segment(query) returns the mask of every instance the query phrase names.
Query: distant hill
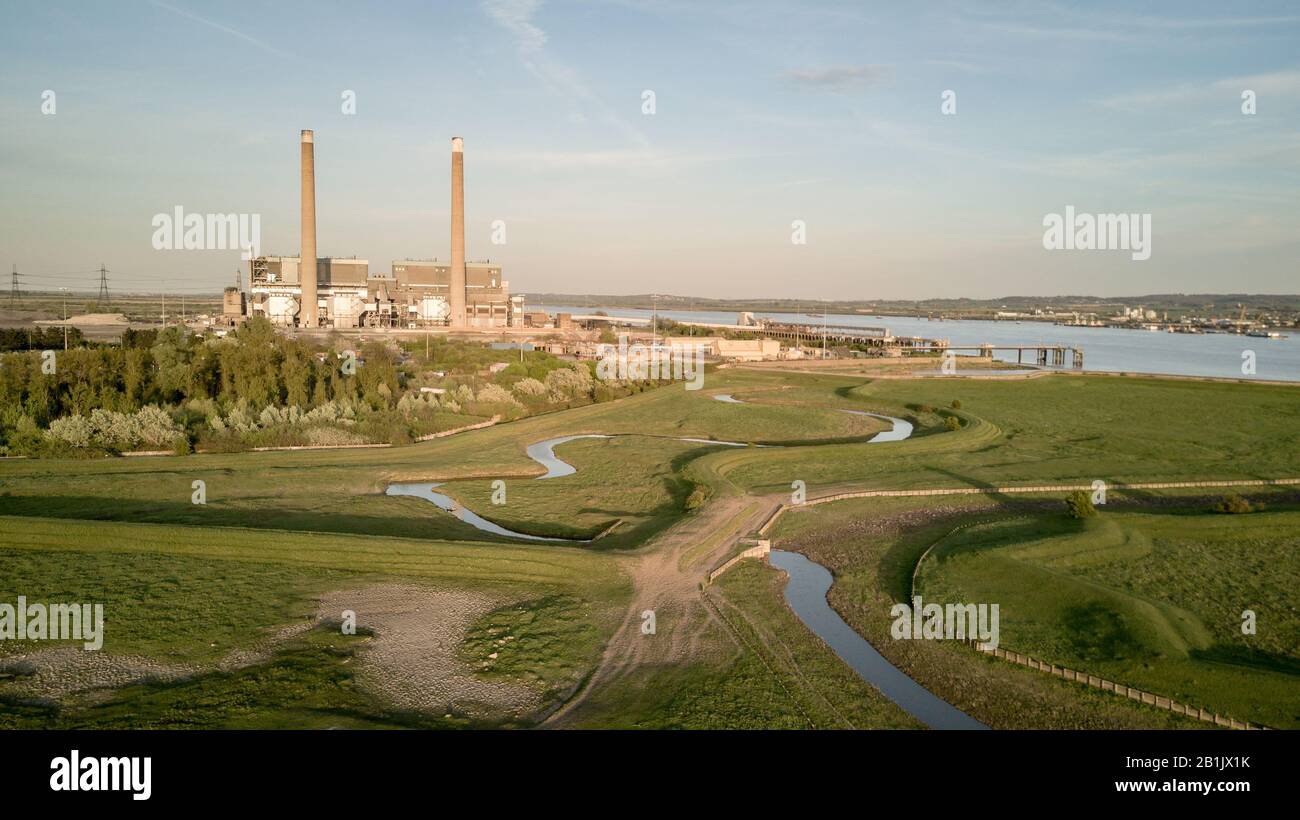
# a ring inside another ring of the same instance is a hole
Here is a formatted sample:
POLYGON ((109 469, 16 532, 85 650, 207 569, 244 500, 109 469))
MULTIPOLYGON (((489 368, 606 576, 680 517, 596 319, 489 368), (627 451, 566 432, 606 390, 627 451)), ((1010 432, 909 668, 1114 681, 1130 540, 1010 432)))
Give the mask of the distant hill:
POLYGON ((968 315, 991 314, 998 311, 1077 311, 1083 313, 1113 313, 1124 307, 1142 307, 1172 314, 1235 314, 1243 308, 1249 314, 1269 313, 1286 315, 1300 313, 1300 294, 1153 294, 1119 297, 1101 297, 1081 295, 1039 296, 1008 296, 990 299, 862 300, 836 300, 830 301, 754 298, 714 299, 672 295, 629 294, 625 295, 597 295, 550 293, 527 293, 524 298, 529 305, 564 305, 593 308, 651 308, 653 303, 663 310, 806 312, 909 314, 930 312, 968 315))

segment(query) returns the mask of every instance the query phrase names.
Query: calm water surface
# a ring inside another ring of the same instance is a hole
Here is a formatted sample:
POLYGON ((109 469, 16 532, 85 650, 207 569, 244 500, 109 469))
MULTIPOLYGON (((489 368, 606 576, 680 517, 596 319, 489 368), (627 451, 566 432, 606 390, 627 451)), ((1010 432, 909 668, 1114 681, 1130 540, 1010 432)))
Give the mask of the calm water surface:
MULTIPOLYGON (((828 314, 827 324, 861 327, 887 327, 894 335, 946 339, 953 345, 1002 344, 1034 345, 1039 344, 1074 346, 1085 350, 1085 370, 1300 381, 1300 331, 1282 331, 1288 339, 1268 339, 1226 334, 1177 334, 1139 330, 1058 326, 1040 322, 953 320, 942 321, 900 317, 885 317, 862 314, 828 314), (1252 377, 1241 372, 1244 351, 1255 351, 1256 371, 1252 377)), ((660 316, 680 321, 736 323, 737 312, 658 311, 660 316)), ((779 313, 755 313, 756 317, 820 325, 822 316, 779 313)), ((652 311, 627 308, 603 308, 609 315, 648 318, 652 311)), ((596 308, 541 305, 537 308, 587 315, 596 308)), ((998 353, 998 358, 1015 363, 1016 353, 998 353)))

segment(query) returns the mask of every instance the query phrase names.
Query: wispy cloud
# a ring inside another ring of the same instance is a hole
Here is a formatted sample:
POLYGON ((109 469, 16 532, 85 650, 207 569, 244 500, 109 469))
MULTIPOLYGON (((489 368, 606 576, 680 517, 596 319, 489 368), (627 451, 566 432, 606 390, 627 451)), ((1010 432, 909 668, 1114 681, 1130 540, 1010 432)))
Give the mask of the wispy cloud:
POLYGON ((510 34, 518 57, 525 68, 542 82, 552 93, 565 98, 575 107, 574 120, 586 121, 586 113, 582 107, 594 108, 598 119, 621 133, 643 150, 649 151, 649 140, 637 129, 602 103, 591 90, 578 72, 548 53, 547 45, 549 38, 545 30, 534 19, 542 4, 539 0, 481 0, 481 7, 490 19, 510 34))
POLYGON ((1118 148, 1083 154, 1024 155, 988 160, 1018 171, 1056 177, 1094 180, 1107 178, 1150 179, 1153 174, 1170 173, 1189 179, 1195 179, 1199 172, 1229 169, 1251 169, 1265 167, 1279 173, 1292 173, 1300 169, 1300 132, 1284 131, 1226 142, 1209 143, 1177 150, 1164 149, 1118 148))
POLYGON ((797 84, 829 90, 838 91, 856 87, 881 85, 892 77, 892 67, 883 65, 863 64, 817 68, 800 68, 787 71, 784 76, 788 80, 797 84))
POLYGON ((967 61, 947 59, 927 59, 922 62, 927 65, 971 73, 984 73, 986 69, 982 65, 967 61))
POLYGON ((151 0, 152 5, 240 39, 254 46, 267 52, 287 59, 298 60, 297 56, 279 49, 265 42, 232 27, 208 19, 183 9, 158 0, 151 0))
POLYGON ((1274 16, 1193 18, 1139 16, 1119 18, 1116 22, 1122 26, 1137 26, 1160 29, 1246 28, 1283 25, 1300 23, 1300 16, 1294 15, 1274 16))
POLYGON ((483 9, 495 22, 512 33, 521 52, 538 53, 546 43, 548 38, 545 32, 532 21, 533 16, 540 6, 539 0, 484 0, 483 9))
POLYGON ((1056 3, 1040 3, 1023 9, 1026 13, 1011 18, 1002 13, 966 15, 954 21, 963 26, 976 26, 999 34, 1026 38, 1107 42, 1129 42, 1167 36, 1172 32, 1226 32, 1233 29, 1252 29, 1300 24, 1300 15, 1189 17, 1173 15, 1128 15, 1109 12, 1103 13, 1089 7, 1079 8, 1056 3))
POLYGON ((490 19, 508 33, 513 41, 518 58, 525 67, 554 92, 581 101, 590 101, 593 95, 590 90, 575 71, 551 57, 545 48, 549 39, 548 35, 533 19, 542 6, 540 0, 482 0, 481 7, 490 19))
POLYGON ((1238 104, 1242 91, 1249 89, 1261 96, 1293 97, 1300 94, 1300 70, 1286 70, 1275 72, 1221 79, 1213 82, 1181 84, 1164 88, 1113 96, 1096 101, 1100 106, 1121 110, 1139 110, 1160 106, 1204 102, 1220 98, 1232 105, 1238 104))
POLYGON ((1131 39, 1135 36, 1133 32, 1117 28, 1101 29, 1083 26, 1065 26, 1045 24, 1034 24, 1017 21, 982 21, 962 21, 962 25, 972 25, 981 27, 997 34, 1046 39, 1062 39, 1092 41, 1119 42, 1131 39))

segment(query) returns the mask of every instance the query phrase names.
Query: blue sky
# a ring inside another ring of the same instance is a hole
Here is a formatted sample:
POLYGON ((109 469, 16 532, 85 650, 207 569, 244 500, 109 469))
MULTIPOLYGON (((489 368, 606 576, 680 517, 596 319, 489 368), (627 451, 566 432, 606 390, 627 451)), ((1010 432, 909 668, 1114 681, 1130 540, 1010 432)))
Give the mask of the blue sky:
POLYGON ((513 290, 835 298, 991 297, 1010 294, 1297 291, 1300 251, 1300 7, 1286 3, 829 3, 485 0, 476 3, 238 2, 52 2, 4 4, 0 40, 0 265, 17 264, 29 284, 91 286, 102 261, 116 290, 210 291, 233 280, 238 251, 156 251, 150 243, 156 213, 260 213, 265 252, 297 254, 299 130, 316 131, 319 253, 369 258, 372 269, 387 270, 392 259, 448 255, 449 138, 465 137, 469 255, 502 263, 513 290), (1069 205, 1084 213, 1152 213, 1153 254, 1141 263, 1122 251, 1045 251, 1042 218, 1069 205), (506 245, 490 243, 491 222, 505 221, 506 245), (789 241, 796 218, 807 225, 807 245, 789 241), (956 115, 941 114, 941 93, 956 92, 956 115), (1256 92, 1257 114, 1243 115, 1241 93, 1256 92), (356 115, 341 112, 343 91, 356 93, 356 115), (40 111, 46 89, 56 92, 56 114, 40 111), (655 114, 641 113, 644 90, 655 92, 655 114))

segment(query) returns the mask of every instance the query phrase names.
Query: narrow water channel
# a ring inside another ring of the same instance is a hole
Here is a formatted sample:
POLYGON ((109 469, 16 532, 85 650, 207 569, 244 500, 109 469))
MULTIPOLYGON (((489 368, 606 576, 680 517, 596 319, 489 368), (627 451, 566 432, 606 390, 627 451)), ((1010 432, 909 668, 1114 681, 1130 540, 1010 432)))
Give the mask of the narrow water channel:
MULTIPOLYGON (((908 421, 894 417, 865 411, 849 409, 839 409, 839 412, 875 418, 890 421, 893 426, 891 430, 880 432, 870 439, 868 443, 881 443, 891 441, 899 441, 907 439, 913 433, 913 425, 908 421)), ((747 404, 743 400, 737 399, 731 394, 713 394, 712 399, 726 403, 747 404)))
POLYGON ((482 531, 497 535, 534 541, 555 542, 575 544, 589 543, 589 540, 570 539, 532 535, 507 529, 478 515, 445 494, 434 492, 435 488, 442 485, 436 483, 397 483, 389 486, 386 491, 387 496, 410 496, 422 498, 429 501, 458 519, 482 531))
POLYGON ((554 449, 558 445, 575 440, 589 438, 611 438, 607 435, 593 434, 580 434, 553 438, 541 441, 527 446, 526 455, 546 468, 548 472, 537 479, 550 479, 576 473, 576 468, 555 456, 554 449))
POLYGON ((984 725, 934 695, 885 659, 873 646, 850 627, 829 605, 826 596, 834 579, 827 569, 798 553, 772 549, 769 558, 772 565, 786 572, 790 579, 784 591, 785 600, 801 621, 820 638, 864 680, 921 722, 934 729, 988 729, 984 725))

